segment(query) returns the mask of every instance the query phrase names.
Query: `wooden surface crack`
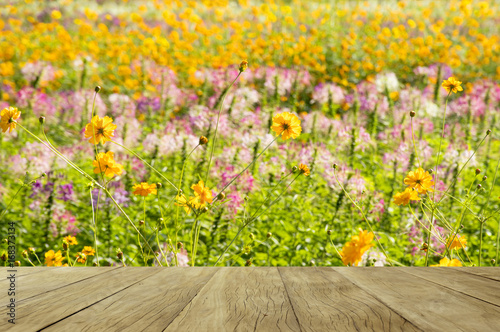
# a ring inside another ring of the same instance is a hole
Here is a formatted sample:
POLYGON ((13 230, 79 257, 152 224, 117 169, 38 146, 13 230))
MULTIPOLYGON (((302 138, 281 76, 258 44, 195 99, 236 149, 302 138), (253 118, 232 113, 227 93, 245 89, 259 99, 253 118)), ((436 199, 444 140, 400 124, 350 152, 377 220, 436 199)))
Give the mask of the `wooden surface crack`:
POLYGON ((298 324, 299 330, 302 332, 302 328, 294 307, 292 300, 291 300, 287 286, 287 285, 284 280, 279 267, 275 268, 277 269, 284 286, 285 291, 293 313, 298 324))

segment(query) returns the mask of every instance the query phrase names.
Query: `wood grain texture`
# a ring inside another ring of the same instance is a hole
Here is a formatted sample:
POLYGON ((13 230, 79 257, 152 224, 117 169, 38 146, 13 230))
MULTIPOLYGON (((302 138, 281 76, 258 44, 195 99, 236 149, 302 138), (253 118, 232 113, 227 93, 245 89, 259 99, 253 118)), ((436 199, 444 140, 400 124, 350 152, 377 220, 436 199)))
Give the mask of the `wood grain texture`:
POLYGON ((446 267, 438 268, 432 268, 424 269, 412 267, 408 267, 406 268, 401 268, 401 271, 422 278, 427 281, 438 284, 458 292, 484 301, 500 307, 500 283, 496 282, 491 282, 491 280, 473 274, 463 273, 457 273, 457 271, 451 270, 446 267))
POLYGON ((498 281, 500 281, 500 267, 468 267, 458 268, 456 267, 452 269, 456 269, 457 271, 476 275, 486 278, 498 281))
POLYGON ((200 290, 216 272, 216 268, 169 268, 163 269, 152 277, 148 278, 105 299, 49 327, 45 331, 134 331, 161 331, 169 325, 180 312, 196 295, 200 290))
POLYGON ((65 287, 70 284, 82 281, 88 278, 94 277, 102 273, 106 273, 111 271, 116 268, 104 268, 100 269, 80 267, 58 267, 54 268, 48 268, 44 271, 40 271, 40 273, 33 273, 19 277, 16 283, 19 291, 17 294, 17 301, 21 302, 40 294, 60 288, 65 287))
POLYGON ((260 267, 256 268, 238 268, 222 267, 202 290, 184 309, 174 320, 165 331, 300 331, 296 316, 290 303, 287 292, 277 268, 260 267))
MULTIPOLYGON (((161 268, 131 268, 127 267, 114 269, 107 273, 102 273, 92 278, 83 279, 79 282, 69 284, 64 287, 58 288, 52 291, 47 288, 45 290, 43 283, 39 283, 39 288, 47 291, 35 297, 19 302, 17 308, 17 320, 15 325, 10 324, 5 320, 0 320, 0 331, 35 331, 46 327, 79 311, 84 309, 93 304, 104 299, 113 294, 159 272, 161 268)), ((94 270, 98 270, 95 268, 88 268, 94 270)))
POLYGON ((288 291, 293 306, 302 330, 308 331, 421 331, 417 327, 403 318, 347 279, 330 268, 306 268, 297 267, 293 268, 278 268, 288 291))
POLYGON ((454 291, 401 271, 406 268, 371 268, 332 268, 375 297, 387 306, 421 329, 427 331, 449 331, 453 330, 476 331, 496 331, 500 325, 500 308, 485 302, 454 291))

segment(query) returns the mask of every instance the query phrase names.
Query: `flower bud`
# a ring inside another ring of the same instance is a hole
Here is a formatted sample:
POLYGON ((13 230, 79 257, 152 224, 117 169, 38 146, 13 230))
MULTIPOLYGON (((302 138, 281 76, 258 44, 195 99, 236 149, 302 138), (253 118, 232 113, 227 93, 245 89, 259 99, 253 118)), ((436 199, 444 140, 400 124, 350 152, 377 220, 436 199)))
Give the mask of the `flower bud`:
POLYGON ((433 169, 428 169, 428 173, 431 174, 433 174, 433 169))
POLYGON ((205 213, 209 211, 209 208, 205 206, 205 207, 202 208, 202 212, 205 213))
POLYGON ((4 252, 3 253, 0 257, 1 260, 5 262, 6 260, 7 262, 7 254, 8 253, 4 252))
POLYGON ((415 117, 415 112, 414 111, 410 111, 410 117, 413 117, 411 118, 415 117))
POLYGON ((245 60, 244 60, 240 63, 239 67, 239 71, 241 72, 244 72, 248 67, 248 62, 245 60))
POLYGON ((427 251, 428 247, 428 244, 427 243, 423 243, 420 250, 422 250, 427 251))
POLYGON ((158 189, 161 188, 162 188, 162 183, 158 182, 157 184, 156 182, 156 185, 158 189))
POLYGON ((266 238, 271 238, 272 237, 272 233, 270 232, 268 232, 266 236, 268 237, 266 238))
POLYGON ((15 261, 14 264, 16 266, 21 266, 21 262, 19 261, 15 261))
POLYGON ((332 165, 333 169, 337 169, 337 164, 335 163, 332 165))
POLYGON ((251 266, 252 264, 251 260, 247 260, 245 264, 245 266, 251 266))
POLYGON ((165 222, 164 221, 164 219, 160 217, 159 219, 158 217, 158 222, 161 223, 165 222))
POLYGON ((100 92, 101 88, 100 86, 96 86, 95 88, 95 92, 98 93, 100 92))
POLYGON ((255 235, 252 233, 251 234, 250 232, 249 237, 252 241, 255 239, 255 235))
POLYGON ((179 250, 183 248, 183 243, 181 242, 177 242, 177 249, 179 250))
POLYGON ((123 253, 119 247, 117 250, 116 249, 118 259, 122 260, 123 258, 123 253))
POLYGON ((222 192, 218 194, 217 199, 220 200, 224 200, 226 196, 223 192, 222 192))
POLYGON ((94 267, 97 267, 98 265, 97 261, 96 263, 95 261, 93 264, 94 267))
POLYGON ((39 122, 40 124, 44 124, 45 122, 45 117, 44 116, 40 116, 39 118, 39 122))
POLYGON ((486 174, 484 177, 483 175, 482 181, 485 181, 487 178, 486 174))
POLYGON ((42 179, 44 177, 46 177, 46 173, 45 172, 41 174, 42 179))
POLYGON ((298 167, 297 166, 293 166, 292 168, 292 172, 295 173, 297 171, 298 167))
POLYGON ((139 222, 139 226, 143 226, 145 223, 145 221, 144 220, 140 220, 139 222))
POLYGON ((26 250, 25 249, 22 253, 22 257, 24 258, 28 258, 28 251, 26 250))
POLYGON ((327 232, 328 235, 330 236, 332 232, 331 229, 328 229, 327 232))
POLYGON ((481 170, 480 169, 476 169, 475 172, 476 176, 477 175, 481 173, 481 170))
POLYGON ((478 184, 477 187, 478 191, 480 189, 482 189, 482 185, 480 184, 478 184))
POLYGON ((35 253, 35 249, 33 247, 29 247, 28 250, 29 253, 31 254, 35 253))
POLYGON ((68 250, 69 245, 68 244, 66 241, 63 241, 63 250, 68 250))
POLYGON ((201 136, 199 139, 199 145, 203 145, 208 143, 208 138, 204 136, 201 136))
POLYGON ((248 196, 245 196, 244 199, 246 201, 248 201, 249 200, 248 196))
POLYGON ((491 130, 489 128, 486 133, 486 135, 490 135, 491 134, 491 130))
POLYGON ((493 266, 496 262, 496 260, 495 259, 491 259, 491 264, 493 264, 493 266))

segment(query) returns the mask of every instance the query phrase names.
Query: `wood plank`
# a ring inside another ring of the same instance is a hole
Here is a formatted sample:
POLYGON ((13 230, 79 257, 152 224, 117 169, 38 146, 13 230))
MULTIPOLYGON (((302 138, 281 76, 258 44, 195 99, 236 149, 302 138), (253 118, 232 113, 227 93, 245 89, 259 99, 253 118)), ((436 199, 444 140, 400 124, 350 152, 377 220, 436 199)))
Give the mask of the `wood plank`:
POLYGON ((447 331, 451 330, 482 331, 496 331, 500 325, 500 308, 490 304, 459 293, 398 270, 406 268, 362 268, 356 267, 354 268, 332 268, 375 297, 387 306, 424 331, 447 331))
MULTIPOLYGON (((159 272, 161 268, 140 268, 127 267, 123 268, 117 268, 107 273, 102 273, 92 278, 88 278, 51 291, 47 288, 47 292, 18 303, 17 308, 16 323, 14 326, 5 320, 0 320, 0 331, 32 331, 44 328, 116 293, 159 272)), ((38 283, 41 290, 44 287, 42 283, 38 283)), ((107 268, 91 268, 94 269, 109 269, 107 268)))
POLYGON ((498 281, 500 281, 500 267, 454 267, 452 268, 462 272, 477 275, 486 278, 498 281))
POLYGON ((184 309, 164 331, 272 331, 276 330, 291 331, 301 331, 283 283, 277 268, 273 267, 241 268, 221 267, 210 281, 194 299, 184 309))
MULTIPOLYGON (((59 267, 49 267, 42 266, 38 267, 17 267, 13 269, 13 270, 17 270, 16 275, 16 277, 18 277, 36 273, 45 272, 52 269, 61 268, 59 267)), ((5 267, 0 267, 0 271, 1 275, 6 275, 9 273, 8 270, 12 270, 9 266, 9 268, 5 267)), ((5 282, 4 278, 0 279, 0 283, 5 282)))
POLYGON ((181 311, 199 292, 216 272, 218 268, 165 268, 155 275, 140 282, 60 321, 44 330, 45 331, 140 331, 161 331, 168 326, 181 311))
POLYGON ((402 268, 401 271, 424 279, 430 282, 433 282, 461 293, 484 301, 500 307, 500 283, 477 275, 457 272, 457 270, 451 270, 447 268, 428 268, 409 267, 405 268, 402 268))
POLYGON ((97 268, 75 267, 57 267, 55 268, 46 268, 46 270, 39 273, 33 273, 19 277, 16 282, 16 288, 19 290, 17 294, 17 301, 20 302, 41 294, 60 288, 65 287, 70 284, 82 281, 88 278, 92 278, 102 273, 107 273, 117 268, 115 267, 97 268))
POLYGON ((296 268, 278 268, 289 293, 291 302, 301 327, 302 331, 421 331, 419 329, 347 279, 330 268, 294 267, 296 268))

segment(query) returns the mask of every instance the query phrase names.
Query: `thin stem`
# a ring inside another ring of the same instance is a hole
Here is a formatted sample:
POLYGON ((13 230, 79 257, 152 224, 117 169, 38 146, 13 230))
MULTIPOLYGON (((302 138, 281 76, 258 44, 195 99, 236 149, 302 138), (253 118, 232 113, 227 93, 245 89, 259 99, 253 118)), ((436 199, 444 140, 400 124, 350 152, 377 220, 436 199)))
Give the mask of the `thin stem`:
POLYGON ((139 159, 145 164, 149 167, 155 172, 163 179, 174 188, 178 193, 179 189, 174 184, 161 173, 142 158, 136 153, 133 151, 120 144, 115 141, 109 141, 121 147, 127 151, 128 152, 132 154, 139 159))
POLYGON ((342 260, 342 256, 336 247, 333 243, 332 238, 331 240, 331 236, 329 236, 329 238, 330 242, 336 253, 337 253, 341 260, 342 260))
MULTIPOLYGON (((342 185, 338 179, 336 174, 336 170, 334 167, 334 176, 337 182, 345 194, 353 204, 361 213, 371 232, 375 235, 375 233, 372 228, 370 223, 366 217, 366 216, 363 210, 354 201, 347 192, 342 185)), ((375 238, 379 246, 383 252, 386 258, 389 259, 389 257, 383 246, 381 244, 377 236, 375 236, 375 238)), ((393 264, 389 262, 391 265, 393 264)))
POLYGON ((90 196, 92 211, 92 218, 94 225, 94 239, 96 254, 96 258, 98 266, 99 266, 98 246, 97 243, 97 233, 96 235, 97 230, 96 221, 94 211, 94 205, 92 191, 92 186, 89 190, 90 192, 90 196))
POLYGON ((411 126, 412 140, 416 157, 418 162, 419 167, 420 169, 421 165, 417 150, 414 137, 413 122, 413 117, 411 117, 410 120, 411 126))
POLYGON ((242 71, 240 71, 236 77, 232 82, 225 90, 223 94, 217 118, 215 131, 209 160, 205 177, 205 183, 206 185, 208 179, 208 175, 210 168, 214 150, 216 142, 218 127, 221 112, 222 112, 224 101, 230 88, 231 88, 239 77, 241 75, 242 71))
POLYGON ((224 192, 224 190, 228 187, 243 173, 263 154, 271 145, 273 143, 274 143, 281 134, 281 132, 279 136, 278 134, 266 147, 257 157, 255 157, 253 161, 248 165, 236 176, 221 190, 219 192, 214 199, 211 204, 212 205, 217 201, 220 193, 224 192))

